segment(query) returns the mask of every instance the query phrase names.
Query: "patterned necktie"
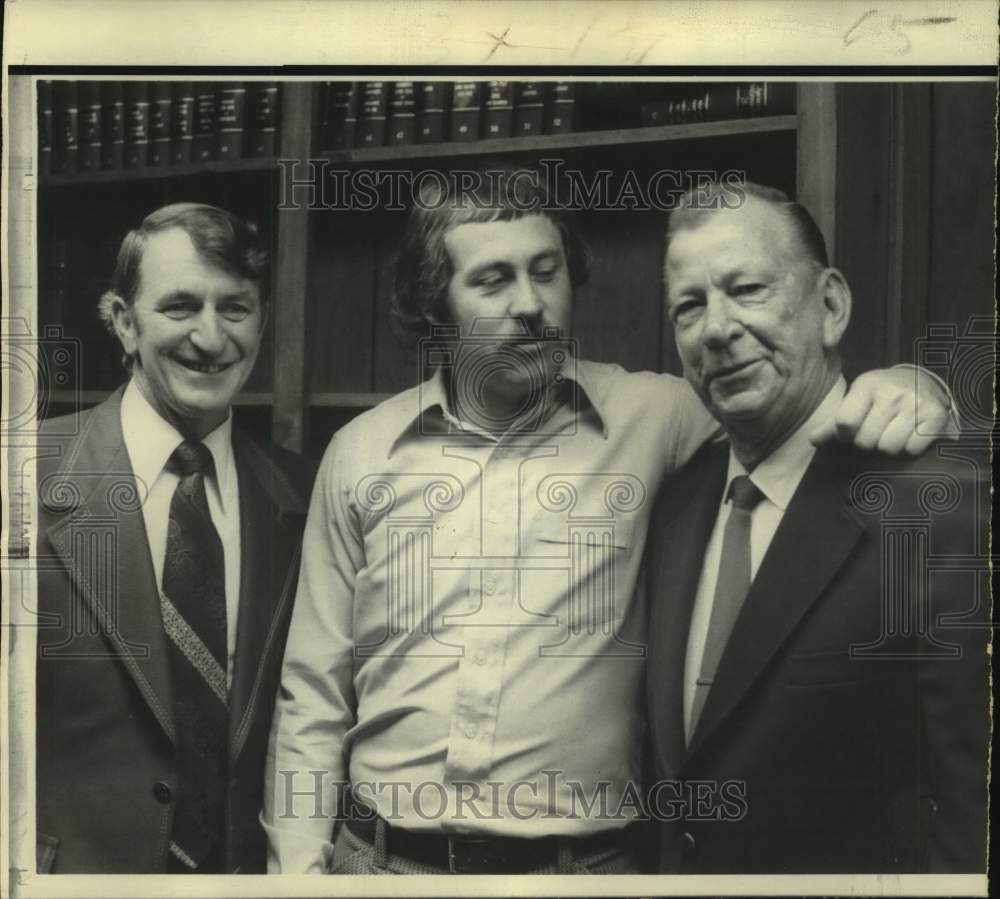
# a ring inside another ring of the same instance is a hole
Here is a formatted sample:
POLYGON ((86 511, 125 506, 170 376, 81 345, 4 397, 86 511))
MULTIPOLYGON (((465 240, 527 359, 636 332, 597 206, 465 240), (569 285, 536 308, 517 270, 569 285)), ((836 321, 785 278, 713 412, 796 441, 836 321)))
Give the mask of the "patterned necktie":
POLYGON ((224 837, 228 706, 227 683, 227 636, 223 546, 210 516, 204 478, 214 470, 210 451, 200 442, 184 441, 169 458, 166 468, 180 477, 170 507, 161 607, 164 626, 169 642, 173 684, 178 776, 171 853, 194 872, 224 837))
POLYGON ((695 731, 703 707, 714 680, 718 665, 742 605, 749 591, 751 580, 751 563, 750 540, 752 511, 764 496, 746 475, 734 478, 730 487, 732 506, 724 531, 723 542, 714 600, 699 675, 697 679, 688 732, 688 740, 695 731))

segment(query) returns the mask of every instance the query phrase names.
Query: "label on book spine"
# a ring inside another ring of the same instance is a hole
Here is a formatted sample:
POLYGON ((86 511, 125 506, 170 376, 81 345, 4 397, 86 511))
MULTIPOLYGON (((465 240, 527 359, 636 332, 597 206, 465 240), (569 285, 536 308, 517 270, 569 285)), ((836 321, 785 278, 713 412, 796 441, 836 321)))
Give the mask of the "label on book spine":
POLYGON ((274 82, 258 82, 251 86, 248 96, 249 109, 248 115, 251 126, 248 150, 248 155, 256 157, 265 157, 274 156, 277 150, 278 104, 278 84, 274 82))
POLYGON ((191 162, 193 150, 195 94, 193 82, 174 82, 172 86, 171 159, 172 164, 182 164, 191 162))
POLYGON ((39 174, 47 174, 51 172, 52 161, 51 163, 53 135, 53 115, 52 80, 38 80, 37 87, 39 174))
POLYGON ((360 82, 326 82, 323 118, 321 133, 321 149, 343 150, 350 149, 354 146, 357 130, 360 82))
POLYGON ((151 85, 150 106, 150 127, 151 137, 149 153, 149 166, 164 166, 169 164, 171 156, 172 106, 172 84, 168 82, 155 82, 151 85))
POLYGON ((196 162, 208 161, 214 158, 216 137, 215 133, 217 120, 216 87, 214 83, 208 82, 198 82, 195 86, 195 98, 192 159, 196 162))
POLYGON ((449 97, 448 86, 446 82, 423 82, 420 86, 418 104, 417 129, 417 138, 419 143, 441 143, 444 139, 444 122, 449 97))
POLYGON ((450 140, 456 142, 466 142, 478 139, 481 113, 482 95, 482 82, 454 82, 452 90, 452 100, 449 133, 450 140))
POLYGON ((572 132, 574 130, 575 84, 571 82, 554 82, 551 88, 545 126, 545 132, 551 134, 572 132))
POLYGON ((542 133, 544 104, 544 82, 518 82, 517 86, 514 116, 514 136, 521 136, 535 135, 542 133))
POLYGON ((105 81, 100 83, 102 143, 101 152, 101 167, 105 170, 120 170, 124 164, 124 87, 122 82, 105 81))
POLYGON ((145 167, 148 161, 150 130, 150 117, 149 86, 147 82, 132 81, 126 82, 125 93, 125 168, 145 167))
POLYGON ((226 82, 220 84, 218 96, 218 129, 217 158, 221 160, 235 159, 242 157, 245 127, 246 97, 246 88, 242 82, 226 82))
POLYGON ((513 82, 503 81, 489 81, 486 87, 487 94, 485 102, 485 110, 483 118, 483 137, 488 138, 510 137, 513 125, 514 91, 515 86, 513 82))
POLYGON ((98 171, 101 167, 101 113, 100 82, 85 81, 78 83, 79 129, 77 164, 80 172, 98 171))
POLYGON ((415 127, 416 107, 415 82, 409 81, 400 81, 393 84, 390 108, 388 131, 390 145, 402 145, 413 144, 415 137, 415 127))
POLYGON ((358 148, 380 146, 385 143, 386 120, 389 82, 376 81, 374 82, 363 82, 361 90, 360 112, 356 145, 358 148))
POLYGON ((76 171, 78 146, 79 116, 77 83, 68 81, 56 81, 53 86, 54 100, 53 170, 57 173, 70 174, 76 171))

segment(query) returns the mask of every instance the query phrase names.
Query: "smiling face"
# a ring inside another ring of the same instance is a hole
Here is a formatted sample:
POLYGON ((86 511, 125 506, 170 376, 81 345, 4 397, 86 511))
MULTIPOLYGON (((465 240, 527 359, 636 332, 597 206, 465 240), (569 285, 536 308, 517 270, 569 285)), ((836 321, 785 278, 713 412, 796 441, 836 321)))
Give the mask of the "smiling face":
POLYGON ((263 320, 259 288, 254 283, 206 261, 195 248, 188 234, 177 226, 148 235, 142 256, 138 291, 131 307, 118 298, 113 309, 115 328, 127 354, 132 358, 132 378, 155 410, 188 438, 200 439, 226 420, 232 401, 249 376, 258 353, 263 320))
POLYGON ((572 287, 561 235, 550 219, 543 215, 532 215, 513 220, 462 224, 446 233, 445 242, 453 272, 448 286, 446 304, 451 322, 459 327, 459 336, 476 356, 474 368, 484 392, 484 402, 513 415, 532 394, 551 383, 565 354, 560 349, 566 344, 552 341, 550 336, 567 337, 571 325, 572 287))
POLYGON ((805 257, 790 223, 779 209, 752 196, 741 209, 712 212, 688 228, 680 228, 671 239, 666 260, 667 307, 685 374, 707 407, 729 432, 769 451, 798 428, 821 401, 840 372, 835 351, 849 316, 849 294, 840 274, 835 269, 821 269, 805 257))

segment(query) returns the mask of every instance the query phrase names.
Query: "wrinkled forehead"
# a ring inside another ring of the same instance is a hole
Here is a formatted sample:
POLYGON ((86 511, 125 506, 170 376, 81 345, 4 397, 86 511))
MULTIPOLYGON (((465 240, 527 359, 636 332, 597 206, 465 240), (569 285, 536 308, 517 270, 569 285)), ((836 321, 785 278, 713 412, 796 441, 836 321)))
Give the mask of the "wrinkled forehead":
POLYGON ((507 262, 514 263, 547 254, 562 254, 564 249, 561 232, 549 217, 541 213, 537 213, 516 218, 462 223, 448 230, 444 236, 444 242, 452 267, 457 270, 494 262, 507 262))

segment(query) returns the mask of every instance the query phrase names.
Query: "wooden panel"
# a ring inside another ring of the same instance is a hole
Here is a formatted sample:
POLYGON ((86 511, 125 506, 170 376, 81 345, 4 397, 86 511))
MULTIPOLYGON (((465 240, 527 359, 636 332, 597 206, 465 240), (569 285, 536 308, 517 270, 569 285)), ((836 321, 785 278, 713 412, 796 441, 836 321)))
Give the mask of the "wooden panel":
POLYGON ((374 387, 372 368, 374 330, 375 274, 374 236, 364 227, 375 215, 340 211, 317 211, 310 214, 313 227, 308 308, 309 327, 307 381, 311 392, 373 391, 374 387))
MULTIPOLYGON (((273 438, 278 444, 299 452, 304 445, 306 302, 309 236, 309 209, 303 208, 280 209, 278 213, 278 253, 274 276, 275 289, 274 330, 275 352, 278 363, 275 367, 274 383, 273 438)), ((309 156, 313 112, 312 84, 298 82, 285 84, 281 117, 281 143, 282 157, 305 160, 309 156)))
POLYGON ((581 358, 604 362, 615 362, 631 370, 656 370, 660 364, 661 307, 660 262, 664 225, 664 216, 646 213, 605 211, 591 214, 582 222, 584 235, 591 257, 590 281, 578 291, 574 312, 574 332, 581 358))
POLYGON ((394 288, 394 271, 396 254, 406 215, 399 213, 379 215, 378 234, 375 245, 375 296, 373 353, 372 357, 374 390, 380 393, 396 393, 416 385, 418 380, 417 354, 419 347, 409 347, 402 341, 393 328, 390 306, 394 288))
POLYGON ((889 188, 891 121, 890 86, 881 84, 843 84, 838 87, 840 97, 838 118, 836 254, 833 261, 845 274, 853 293, 852 320, 842 344, 848 376, 885 364, 887 353, 885 339, 889 293, 888 278, 890 198, 889 188))
POLYGON ((826 241, 828 254, 834 258, 836 251, 835 229, 836 219, 837 132, 836 84, 805 83, 799 85, 797 91, 797 181, 796 198, 812 213, 826 241))

